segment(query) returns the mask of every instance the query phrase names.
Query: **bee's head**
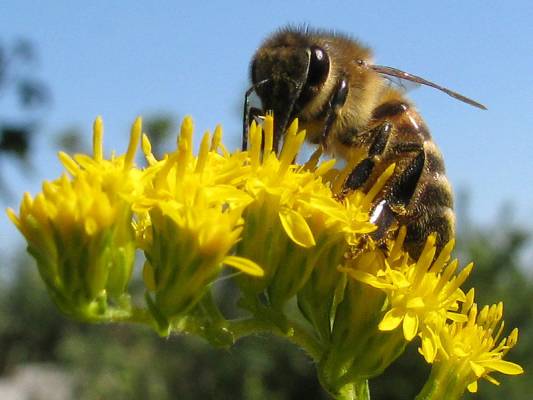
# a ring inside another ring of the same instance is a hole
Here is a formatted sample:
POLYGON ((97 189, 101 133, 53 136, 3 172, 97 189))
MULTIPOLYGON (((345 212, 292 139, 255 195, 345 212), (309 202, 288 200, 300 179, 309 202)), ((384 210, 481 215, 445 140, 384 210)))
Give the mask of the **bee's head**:
POLYGON ((251 62, 251 79, 253 84, 257 86, 256 92, 261 100, 263 111, 273 110, 275 119, 275 138, 279 140, 291 119, 298 116, 299 112, 306 104, 320 89, 326 80, 330 71, 330 59, 326 50, 312 43, 309 37, 303 33, 292 31, 283 31, 268 39, 259 49, 251 62))

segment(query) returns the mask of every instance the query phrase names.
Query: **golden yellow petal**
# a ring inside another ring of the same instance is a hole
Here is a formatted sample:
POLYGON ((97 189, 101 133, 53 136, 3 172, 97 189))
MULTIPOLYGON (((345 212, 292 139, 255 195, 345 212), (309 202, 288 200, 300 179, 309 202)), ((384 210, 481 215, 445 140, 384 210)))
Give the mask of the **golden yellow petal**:
POLYGON ((98 116, 95 120, 93 126, 93 156, 95 160, 99 162, 103 159, 103 121, 101 116, 98 116))
POLYGON ((477 391, 478 386, 477 384, 477 380, 474 380, 473 382, 468 385, 467 386, 468 391, 472 393, 476 393, 477 391))
POLYGON ((419 309, 424 307, 425 305, 424 299, 420 297, 413 297, 415 298, 410 298, 407 302, 406 306, 411 309, 419 309))
POLYGON ((431 338, 427 336, 422 336, 422 342, 419 351, 423 356, 426 362, 430 364, 434 361, 437 354, 437 348, 435 344, 431 338))
POLYGON ((249 275, 253 276, 260 277, 264 276, 264 270, 256 263, 249 259, 243 257, 233 256, 226 256, 223 261, 223 264, 233 267, 249 275))
POLYGON ((78 164, 67 154, 61 151, 58 154, 60 161, 68 172, 73 176, 75 176, 80 170, 80 168, 78 164))
POLYGON ((8 216, 8 217, 11 221, 17 228, 19 231, 23 232, 23 231, 20 219, 17 216, 14 210, 10 208, 7 208, 6 212, 8 216))
POLYGON ((205 132, 201 142, 197 158, 197 164, 196 162, 195 172, 197 173, 203 173, 206 164, 209 151, 210 141, 211 141, 209 132, 205 132))
POLYGON ((470 366, 475 375, 479 378, 480 377, 486 372, 486 369, 475 361, 470 361, 470 366))
POLYGON ((375 196, 376 196, 392 175, 395 169, 395 163, 393 163, 384 171, 376 181, 370 190, 365 196, 364 203, 369 206, 372 202, 375 196))
POLYGON ((407 341, 411 341, 415 337, 418 332, 419 319, 416 313, 412 312, 407 312, 404 317, 403 322, 403 330, 404 336, 407 341))
POLYGON ((262 130, 260 126, 259 126, 253 121, 250 127, 249 134, 249 148, 248 152, 252 169, 252 170, 256 170, 260 165, 260 159, 262 148, 261 150, 262 136, 262 130))
POLYGON ((279 211, 279 216, 284 229, 288 236, 297 244, 303 247, 308 248, 316 245, 316 243, 312 231, 302 215, 291 209, 283 209, 279 211))
POLYGON ((497 359, 482 361, 478 361, 479 364, 483 366, 487 369, 489 369, 503 373, 509 375, 518 375, 524 373, 523 368, 519 365, 515 363, 508 361, 497 359))
POLYGON ((131 128, 130 139, 127 152, 126 153, 124 163, 124 170, 129 169, 133 165, 136 151, 138 144, 139 144, 142 132, 142 117, 137 117, 133 124, 131 128))
POLYGON ((270 113, 265 116, 264 124, 263 122, 264 130, 264 154, 268 156, 271 152, 273 148, 273 117, 270 113))
POLYGON ((446 314, 447 318, 455 322, 464 323, 468 321, 468 317, 465 314, 452 312, 448 311, 446 314))
POLYGON ((501 385, 500 384, 500 382, 488 374, 487 374, 483 376, 483 380, 484 379, 493 384, 497 386, 501 385))
POLYGON ((397 328, 404 318, 404 314, 399 310, 395 308, 393 308, 387 312, 380 323, 378 327, 381 331, 389 331, 397 328))
MULTIPOLYGON (((336 163, 336 159, 332 159, 324 162, 319 165, 314 172, 315 172, 315 174, 320 176, 324 175, 331 170, 332 170, 336 163)), ((320 146, 319 149, 321 149, 320 146)))

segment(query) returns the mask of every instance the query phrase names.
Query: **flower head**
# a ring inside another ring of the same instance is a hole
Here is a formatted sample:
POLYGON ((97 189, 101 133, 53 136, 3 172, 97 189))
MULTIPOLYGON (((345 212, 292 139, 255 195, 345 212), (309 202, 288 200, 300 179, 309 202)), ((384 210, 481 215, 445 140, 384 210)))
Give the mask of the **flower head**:
POLYGON ((101 119, 97 118, 94 127, 94 156, 77 155, 74 160, 62 152, 59 157, 69 174, 51 182, 44 182, 43 191, 33 198, 26 192, 18 216, 10 209, 7 213, 28 241, 28 249, 37 261, 40 273, 54 300, 63 311, 82 319, 93 319, 106 312, 106 297, 118 298, 123 294, 131 276, 135 250, 134 233, 131 223, 132 214, 131 203, 139 190, 138 186, 140 174, 133 167, 133 158, 141 130, 141 120, 137 119, 132 128, 129 150, 125 155, 105 160, 103 156, 102 143, 103 128, 101 119))
POLYGON ((432 335, 423 338, 423 344, 419 350, 427 361, 433 364, 431 377, 427 384, 427 388, 439 387, 435 382, 448 382, 447 394, 453 398, 452 392, 460 396, 466 388, 471 392, 477 392, 478 380, 482 378, 499 386, 499 382, 490 374, 497 372, 509 375, 523 374, 523 369, 519 365, 503 359, 510 349, 516 345, 518 338, 518 331, 515 327, 507 337, 502 337, 504 324, 501 320, 503 315, 503 303, 485 306, 479 312, 477 306, 474 302, 474 290, 470 289, 461 310, 462 320, 449 321, 441 325, 432 324, 432 335))
MULTIPOLYGON (((293 121, 285 135, 282 151, 279 156, 272 151, 273 135, 273 117, 267 114, 262 128, 253 122, 250 131, 250 148, 246 153, 250 172, 243 186, 243 190, 250 195, 253 200, 244 212, 245 222, 242 238, 237 247, 238 253, 257 262, 265 271, 265 280, 252 282, 243 280, 243 291, 257 294, 266 289, 270 303, 279 309, 303 288, 318 267, 328 270, 325 275, 329 275, 328 283, 315 276, 311 280, 320 286, 325 295, 331 296, 338 278, 335 269, 340 262, 349 237, 361 237, 376 228, 368 220, 368 210, 361 206, 361 201, 340 203, 336 198, 326 176, 332 171, 335 161, 331 160, 318 164, 318 154, 303 166, 293 163, 305 138, 305 131, 298 132, 298 120, 293 121)), ((300 297, 300 304, 306 303, 305 295, 300 297)), ((310 304, 307 316, 313 320, 310 304)))
POLYGON ((27 239, 29 252, 35 257, 42 277, 58 307, 71 316, 92 321, 128 320, 150 324, 165 335, 171 328, 199 334, 218 345, 228 345, 241 335, 266 329, 285 336, 304 346, 317 362, 321 381, 331 393, 346 393, 345 389, 382 373, 415 337, 420 338, 420 352, 433 369, 421 398, 458 398, 465 390, 476 391, 479 377, 497 383, 491 373, 520 374, 523 368, 502 358, 517 343, 517 329, 502 339, 502 303, 478 310, 471 291, 465 294, 460 287, 472 270, 472 263, 457 273, 458 260, 450 261, 453 240, 436 256, 435 236, 430 235, 418 259, 413 260, 403 246, 407 228, 393 229, 378 244, 371 235, 377 228, 369 217, 377 198, 396 169, 392 163, 366 192, 345 190, 346 180, 356 165, 367 156, 364 149, 354 150, 342 170, 335 169, 336 160, 321 161, 320 148, 302 166, 295 161, 305 136, 295 119, 283 137, 282 152, 273 151, 273 116, 267 114, 261 126, 251 123, 248 150, 228 152, 221 142, 221 127, 203 136, 197 155, 193 151, 193 123, 189 117, 184 118, 175 150, 156 160, 147 137, 142 137, 142 147, 148 166, 142 170, 134 165, 135 151, 142 134, 140 118, 133 125, 127 153, 105 159, 102 145, 103 125, 99 117, 94 124, 93 156, 59 154, 66 171, 60 178, 43 184, 43 190, 33 198, 25 193, 18 216, 12 209, 7 214, 27 239), (209 291, 226 266, 234 267, 242 296, 238 304, 253 316, 249 320, 227 321, 209 291), (135 307, 127 292, 137 248, 145 253, 143 273, 146 305, 135 307), (306 323, 292 320, 285 306, 294 299, 306 323))
MULTIPOLYGON (((453 240, 445 246, 435 261, 435 236, 431 235, 427 239, 426 244, 418 260, 413 262, 407 253, 393 250, 385 262, 384 268, 373 272, 349 268, 341 269, 354 278, 383 291, 387 294, 390 307, 380 323, 379 328, 383 331, 389 331, 395 329, 401 325, 406 340, 411 341, 424 326, 425 322, 437 319, 444 320, 449 319, 462 321, 465 317, 457 312, 460 302, 465 301, 465 296, 460 287, 471 271, 474 264, 470 264, 455 276, 459 261, 448 262, 454 244, 453 240)), ((394 247, 401 250, 406 231, 404 227, 399 234, 394 247)))
POLYGON ((144 280, 147 288, 155 294, 155 305, 160 313, 167 317, 184 313, 197 303, 211 282, 217 277, 223 264, 230 265, 254 277, 262 276, 263 270, 254 263, 244 258, 231 255, 231 250, 240 238, 243 222, 241 216, 244 209, 252 200, 250 196, 236 187, 246 177, 246 169, 240 168, 243 161, 217 153, 216 141, 221 139, 219 130, 211 140, 209 133, 203 136, 198 157, 192 154, 192 120, 187 117, 183 122, 177 150, 158 162, 151 153, 148 139, 144 138, 143 148, 150 165, 144 172, 144 192, 139 198, 134 207, 137 213, 144 216, 141 223, 137 225, 139 238, 147 260, 144 267, 144 280))

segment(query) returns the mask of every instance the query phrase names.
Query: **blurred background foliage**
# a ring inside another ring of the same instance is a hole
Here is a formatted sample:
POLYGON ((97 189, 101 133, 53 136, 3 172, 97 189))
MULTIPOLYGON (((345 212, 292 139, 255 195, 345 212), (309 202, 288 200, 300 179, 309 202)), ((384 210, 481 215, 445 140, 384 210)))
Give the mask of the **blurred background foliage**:
MULTIPOLYGON (((42 113, 51 102, 50 92, 46 84, 36 77, 36 70, 38 62, 38 56, 33 44, 26 39, 21 38, 8 42, 0 42, 0 104, 12 103, 17 115, 4 115, 0 107, 0 165, 5 162, 18 162, 22 169, 26 171, 30 169, 29 156, 31 150, 32 136, 39 129, 42 117, 42 113)), ((0 196, 5 198, 11 195, 6 178, 0 169, 0 196)))
MULTIPOLYGON (((21 248, 14 251, 17 257, 7 263, 5 256, 0 265, 0 378, 12 375, 20 366, 36 363, 56 366, 75 379, 72 399, 254 399, 327 399, 316 378, 314 366, 304 353, 285 341, 269 336, 251 337, 240 341, 230 350, 217 349, 195 337, 174 336, 162 339, 145 327, 126 325, 96 326, 76 323, 63 317, 52 304, 39 277, 33 260, 21 248)), ((480 303, 488 304, 504 300, 506 326, 520 328, 519 345, 512 351, 509 359, 522 365, 527 373, 519 377, 501 377, 502 385, 498 387, 485 383, 474 398, 485 399, 529 399, 533 389, 533 381, 527 375, 533 368, 533 282, 531 276, 533 265, 526 257, 530 239, 526 231, 509 222, 513 219, 505 212, 489 226, 477 227, 469 222, 466 196, 459 196, 461 206, 459 213, 460 228, 457 251, 463 265, 474 259, 476 266, 465 287, 476 287, 476 297, 480 303)), ((35 57, 31 43, 23 42, 0 47, 0 96, 11 96, 19 100, 22 108, 42 107, 51 100, 46 86, 17 71, 35 57)), ((412 344, 401 358, 380 377, 371 382, 372 399, 411 400, 422 386, 429 370, 412 344)), ((32 113, 16 124, 0 116, 0 156, 13 155, 19 160, 27 160, 33 133, 39 126, 32 113)), ((176 117, 162 113, 145 118, 145 131, 149 132, 155 154, 160 154, 173 143, 176 117)), ((68 151, 86 151, 88 141, 76 127, 67 127, 51 141, 68 151)), ((232 314, 234 296, 231 287, 221 285, 219 296, 229 301, 223 305, 228 314, 232 314)), ((10 182, 4 177, 4 184, 0 189, 5 193, 10 182)), ((133 282, 133 290, 140 286, 133 282)))

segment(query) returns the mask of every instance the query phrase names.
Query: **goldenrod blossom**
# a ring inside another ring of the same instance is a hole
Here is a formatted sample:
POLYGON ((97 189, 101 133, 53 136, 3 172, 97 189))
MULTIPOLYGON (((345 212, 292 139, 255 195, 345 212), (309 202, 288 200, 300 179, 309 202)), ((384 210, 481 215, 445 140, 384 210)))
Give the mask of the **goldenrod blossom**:
POLYGON ((189 117, 184 118, 175 150, 156 160, 147 136, 141 137, 147 168, 135 167, 135 154, 141 135, 141 119, 134 123, 127 152, 104 159, 102 121, 98 117, 94 124, 93 155, 58 155, 66 171, 60 178, 43 184, 42 192, 33 197, 25 193, 18 216, 10 209, 8 215, 26 239, 51 296, 61 310, 71 316, 91 321, 130 321, 150 325, 160 333, 181 332, 195 333, 218 345, 227 346, 242 336, 267 331, 286 337, 306 350, 316 363, 321 384, 334 396, 368 398, 367 380, 381 374, 416 336, 420 339, 420 352, 432 367, 431 376, 418 399, 456 399, 467 389, 475 392, 479 377, 497 384, 491 373, 522 374, 522 367, 502 359, 517 342, 517 329, 501 340, 503 303, 477 310, 473 290, 465 294, 460 287, 473 269, 471 263, 459 272, 457 259, 450 262, 453 240, 436 256, 435 236, 429 236, 419 257, 414 261, 404 247, 407 228, 394 225, 382 236, 370 218, 389 178, 395 173, 395 164, 389 165, 366 192, 346 190, 346 180, 356 165, 368 156, 365 149, 355 149, 342 169, 335 169, 336 160, 321 161, 320 148, 302 165, 296 162, 306 131, 299 131, 296 119, 284 134, 282 152, 274 151, 273 116, 266 115, 261 126, 251 123, 248 150, 229 152, 222 143, 222 128, 203 136, 196 156, 193 151, 193 123, 189 117), (227 265, 238 271, 223 278, 235 279, 241 292, 238 304, 247 314, 231 321, 219 308, 211 289, 227 265), (143 278, 146 304, 134 305, 128 292, 136 248, 144 252, 143 278))
POLYGON ((243 222, 241 216, 243 210, 252 200, 250 196, 235 187, 246 176, 246 170, 240 168, 240 162, 217 153, 216 146, 208 134, 204 135, 198 157, 193 156, 192 149, 193 124, 188 116, 183 122, 176 151, 158 162, 150 152, 149 142, 144 138, 143 148, 150 165, 145 171, 144 182, 145 191, 135 204, 135 211, 144 216, 143 223, 138 224, 140 241, 147 260, 144 266, 144 280, 147 288, 155 294, 155 307, 166 317, 176 316, 185 312, 198 302, 211 282, 217 277, 223 264, 230 265, 256 277, 263 274, 261 268, 247 259, 230 255, 231 250, 240 237, 243 222))
POLYGON ((494 371, 509 375, 523 374, 523 369, 517 364, 502 359, 508 351, 517 344, 518 336, 518 331, 515 327, 508 336, 502 338, 504 324, 501 320, 503 315, 503 303, 483 307, 478 313, 477 305, 473 303, 474 293, 473 288, 467 295, 467 299, 462 307, 461 313, 464 317, 464 321, 450 321, 441 326, 434 326, 435 335, 425 341, 420 351, 428 362, 433 364, 431 375, 419 398, 444 399, 458 399, 467 388, 471 392, 477 392, 477 381, 481 378, 485 379, 494 384, 499 385, 498 381, 491 376, 494 371))
POLYGON ((103 133, 102 121, 98 117, 94 126, 94 156, 76 155, 75 160, 60 152, 60 159, 71 176, 64 175, 55 181, 44 183, 42 193, 37 194, 34 199, 26 193, 17 217, 12 210, 8 210, 8 215, 27 239, 29 252, 36 258, 40 273, 57 305, 66 313, 82 319, 98 319, 107 311, 107 297, 120 298, 130 279, 133 266, 135 249, 134 233, 131 223, 132 216, 131 205, 132 200, 138 192, 138 174, 133 168, 133 159, 141 130, 141 120, 137 119, 132 128, 129 151, 124 155, 107 160, 103 159, 102 137, 103 133))
MULTIPOLYGON (((250 148, 248 152, 250 171, 243 188, 254 200, 245 210, 245 223, 242 238, 237 247, 238 253, 257 262, 265 271, 265 279, 253 282, 244 279, 244 292, 259 293, 266 289, 270 303, 280 309, 285 302, 299 292, 309 279, 314 269, 322 263, 327 263, 321 267, 335 269, 345 248, 348 235, 361 237, 376 228, 368 220, 368 211, 359 205, 347 206, 335 200, 330 185, 324 182, 324 177, 333 167, 335 161, 327 161, 319 165, 309 163, 303 167, 293 163, 305 138, 305 131, 298 132, 297 120, 293 121, 285 135, 283 147, 279 157, 272 151, 273 135, 273 120, 271 115, 266 115, 262 129, 253 122, 250 131, 250 148), (329 255, 333 255, 333 259, 321 259, 329 255)), ((328 293, 335 288, 326 284, 328 293)), ((300 305, 306 301, 300 296, 300 305)))
MULTIPOLYGON (((460 302, 464 301, 465 296, 460 286, 467 278, 474 264, 467 265, 458 275, 454 275, 458 265, 457 259, 448 263, 454 244, 453 240, 445 246, 435 261, 435 235, 430 235, 427 240, 426 244, 419 258, 416 262, 411 261, 407 253, 392 254, 385 261, 385 268, 372 273, 352 268, 341 269, 354 278, 383 291, 387 294, 390 307, 380 323, 379 328, 384 331, 390 331, 402 325, 404 336, 406 340, 410 341, 417 335, 425 321, 437 318, 444 320, 449 319, 462 321, 465 317, 457 312, 460 302)), ((405 227, 398 236, 397 248, 401 248, 405 235, 405 227)))
MULTIPOLYGON (((338 304, 335 311, 331 331, 331 340, 328 350, 320 364, 321 368, 322 380, 328 383, 333 389, 341 387, 349 382, 366 380, 382 373, 403 351, 407 342, 400 330, 386 331, 379 330, 379 324, 383 317, 388 303, 386 294, 379 289, 355 279, 347 279, 341 292, 337 291, 336 295, 338 304)), ((348 268, 373 272, 382 269, 385 263, 385 256, 380 248, 372 249, 363 249, 362 253, 358 253, 346 260, 344 266, 337 269, 342 271, 348 268)))

